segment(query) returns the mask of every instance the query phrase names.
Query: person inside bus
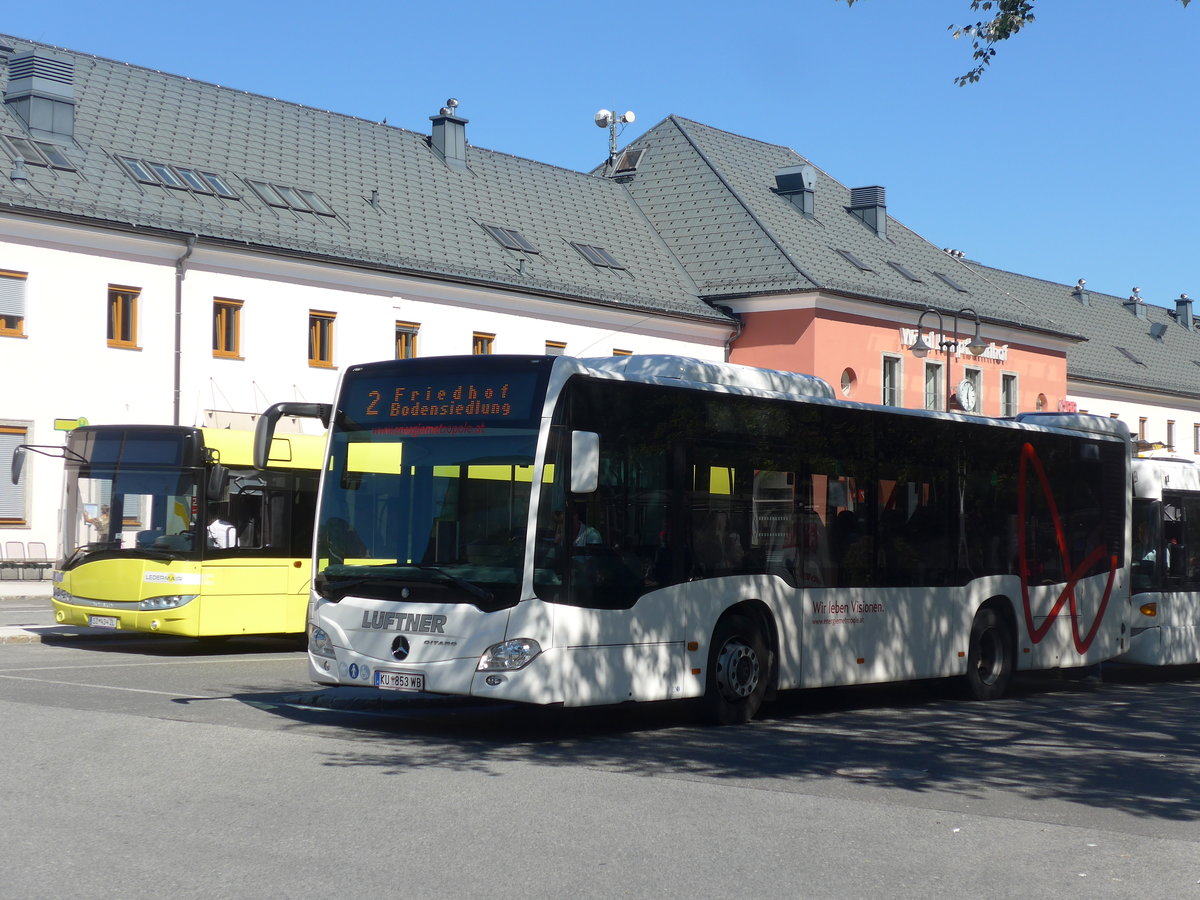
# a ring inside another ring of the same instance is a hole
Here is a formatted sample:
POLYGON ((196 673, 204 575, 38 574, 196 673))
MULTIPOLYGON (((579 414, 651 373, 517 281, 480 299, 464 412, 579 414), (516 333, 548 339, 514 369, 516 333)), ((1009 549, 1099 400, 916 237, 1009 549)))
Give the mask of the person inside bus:
POLYGON ((109 534, 110 508, 107 504, 100 507, 100 513, 96 516, 89 516, 85 509, 84 516, 84 520, 86 524, 97 529, 98 538, 101 540, 107 539, 109 534))
POLYGON ((603 541, 599 531, 586 523, 586 514, 583 508, 575 505, 572 509, 572 522, 571 531, 574 535, 573 542, 574 547, 582 547, 602 544, 603 541))
POLYGON ((740 568, 745 555, 741 539, 737 532, 730 529, 728 513, 719 509, 710 511, 701 530, 694 537, 694 550, 698 567, 703 574, 710 575, 728 574, 740 568))
POLYGON ((226 511, 219 507, 215 507, 208 528, 208 540, 209 546, 221 549, 229 549, 237 546, 237 529, 233 522, 228 520, 226 511))

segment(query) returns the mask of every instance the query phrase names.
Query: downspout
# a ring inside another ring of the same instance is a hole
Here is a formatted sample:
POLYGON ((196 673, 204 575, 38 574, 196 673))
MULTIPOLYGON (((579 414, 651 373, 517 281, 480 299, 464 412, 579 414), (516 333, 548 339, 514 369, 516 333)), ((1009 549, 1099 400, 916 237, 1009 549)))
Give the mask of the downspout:
POLYGON ((734 322, 734 327, 724 345, 724 361, 729 363, 730 359, 732 345, 740 336, 743 330, 744 325, 741 316, 730 308, 725 306, 714 306, 714 307, 730 316, 734 322))
POLYGON ((193 253, 198 236, 194 234, 188 237, 185 251, 176 263, 175 311, 174 334, 174 374, 173 397, 173 425, 180 425, 181 404, 182 337, 182 295, 187 261, 193 253))

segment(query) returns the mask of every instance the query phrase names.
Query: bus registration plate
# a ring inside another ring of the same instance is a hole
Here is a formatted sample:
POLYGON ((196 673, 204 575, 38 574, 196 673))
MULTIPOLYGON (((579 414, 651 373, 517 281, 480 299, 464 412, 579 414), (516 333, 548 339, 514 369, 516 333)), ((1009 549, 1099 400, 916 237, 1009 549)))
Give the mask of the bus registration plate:
POLYGON ((104 628, 115 629, 119 628, 119 622, 117 617, 107 616, 91 615, 89 618, 89 626, 96 628, 104 628))
POLYGON ((388 671, 375 671, 375 686, 382 689, 405 691, 424 691, 425 687, 424 675, 420 673, 412 673, 388 671))

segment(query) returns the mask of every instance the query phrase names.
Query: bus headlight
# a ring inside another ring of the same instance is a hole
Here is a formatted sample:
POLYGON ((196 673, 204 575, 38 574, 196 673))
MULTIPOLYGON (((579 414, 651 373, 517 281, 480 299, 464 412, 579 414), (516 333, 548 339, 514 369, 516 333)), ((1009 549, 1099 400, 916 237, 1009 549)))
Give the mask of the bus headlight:
POLYGON ((541 651, 540 645, 535 640, 518 638, 495 644, 484 651, 477 666, 477 671, 492 671, 497 670, 512 671, 520 669, 529 664, 541 651))
POLYGON ((156 597, 146 598, 140 601, 138 605, 139 610, 145 611, 171 609, 180 607, 194 600, 199 595, 167 595, 156 597))
POLYGON ((335 654, 332 642, 328 634, 323 629, 314 626, 311 631, 309 642, 309 652, 315 656, 335 659, 335 654))

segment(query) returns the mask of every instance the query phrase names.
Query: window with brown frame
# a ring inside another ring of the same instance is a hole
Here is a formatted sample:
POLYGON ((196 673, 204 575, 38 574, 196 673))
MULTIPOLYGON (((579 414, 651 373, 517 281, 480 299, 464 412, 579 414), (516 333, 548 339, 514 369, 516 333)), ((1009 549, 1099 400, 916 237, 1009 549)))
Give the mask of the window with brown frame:
POLYGON ((109 347, 127 349, 139 349, 137 328, 138 304, 141 288, 109 285, 108 296, 107 342, 109 347))
POLYGON ((316 311, 310 311, 309 322, 309 366, 333 368, 333 335, 336 313, 316 311))
POLYGON ((396 359, 408 359, 417 357, 417 338, 420 327, 418 323, 395 321, 395 345, 396 359))
POLYGON ((490 355, 493 351, 493 347, 495 335, 489 333, 473 332, 472 354, 477 355, 490 355))
POLYGON ((0 336, 24 337, 25 295, 27 273, 0 270, 0 336))
POLYGON ((241 359, 240 342, 242 301, 229 299, 215 298, 213 306, 213 357, 241 359))
MULTIPOLYGON (((6 483, 4 491, 0 491, 0 526, 20 526, 27 525, 27 478, 22 478, 21 482, 15 485, 6 483)), ((0 469, 7 475, 11 467, 12 459, 17 446, 28 441, 28 424, 14 422, 0 422, 0 469)))

